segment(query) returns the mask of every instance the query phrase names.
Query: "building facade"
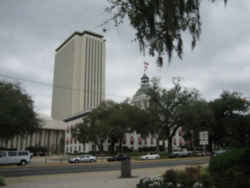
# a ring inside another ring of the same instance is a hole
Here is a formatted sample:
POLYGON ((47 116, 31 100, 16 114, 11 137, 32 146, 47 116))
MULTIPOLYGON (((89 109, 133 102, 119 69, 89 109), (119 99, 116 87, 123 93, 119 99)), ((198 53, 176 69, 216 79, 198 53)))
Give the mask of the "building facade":
POLYGON ((75 32, 56 49, 55 56, 54 78, 52 102, 52 118, 58 120, 62 120, 68 117, 70 117, 81 112, 86 112, 95 107, 105 98, 105 53, 106 55, 105 41, 103 36, 89 31, 81 32, 75 32))
POLYGON ((47 117, 44 116, 40 118, 42 121, 42 126, 38 131, 34 133, 29 135, 17 136, 12 139, 6 140, 0 140, 0 148, 24 150, 27 148, 33 147, 42 148, 40 147, 46 148, 49 153, 63 153, 64 151, 65 129, 66 125, 63 121, 59 121, 53 120, 47 117))

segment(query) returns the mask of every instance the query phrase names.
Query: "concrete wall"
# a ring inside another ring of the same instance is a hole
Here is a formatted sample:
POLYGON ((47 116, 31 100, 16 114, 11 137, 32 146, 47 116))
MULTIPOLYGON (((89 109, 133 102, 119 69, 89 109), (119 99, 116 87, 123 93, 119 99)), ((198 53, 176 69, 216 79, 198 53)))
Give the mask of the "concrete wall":
POLYGON ((39 131, 30 135, 21 136, 17 136, 12 139, 7 141, 3 140, 0 140, 0 147, 4 148, 13 149, 24 150, 29 147, 31 146, 44 147, 48 149, 48 152, 53 153, 58 153, 63 152, 62 149, 64 146, 65 133, 64 130, 56 130, 44 129, 40 129, 39 131))

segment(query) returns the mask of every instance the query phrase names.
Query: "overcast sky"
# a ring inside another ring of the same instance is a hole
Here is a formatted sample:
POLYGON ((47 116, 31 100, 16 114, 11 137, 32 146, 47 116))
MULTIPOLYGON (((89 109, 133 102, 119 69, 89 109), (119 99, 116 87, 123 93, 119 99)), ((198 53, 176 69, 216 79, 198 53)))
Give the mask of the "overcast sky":
POLYGON ((105 6, 107 5, 106 0, 25 0, 0 0, 0 79, 17 78, 27 93, 31 95, 35 103, 35 107, 37 112, 50 115, 52 92, 52 86, 54 66, 54 59, 55 49, 70 35, 75 31, 89 30, 105 35, 107 53, 106 60, 106 98, 121 101, 128 97, 132 97, 140 85, 140 78, 143 73, 143 62, 146 61, 150 63, 147 73, 149 77, 158 76, 161 80, 161 86, 165 88, 171 88, 172 78, 177 76, 183 79, 182 83, 186 87, 198 89, 203 97, 209 101, 219 96, 223 90, 237 91, 242 93, 246 97, 250 96, 250 0, 229 0, 228 4, 226 8, 222 2, 213 4, 203 1, 201 9, 202 18, 202 33, 201 38, 196 48, 192 51, 189 43, 185 43, 185 50, 182 62, 174 57, 170 65, 166 62, 164 68, 158 68, 155 64, 154 58, 144 56, 139 52, 137 43, 133 42, 134 36, 134 30, 126 23, 117 29, 108 25, 109 32, 103 33, 99 25, 109 17, 104 11, 105 6))

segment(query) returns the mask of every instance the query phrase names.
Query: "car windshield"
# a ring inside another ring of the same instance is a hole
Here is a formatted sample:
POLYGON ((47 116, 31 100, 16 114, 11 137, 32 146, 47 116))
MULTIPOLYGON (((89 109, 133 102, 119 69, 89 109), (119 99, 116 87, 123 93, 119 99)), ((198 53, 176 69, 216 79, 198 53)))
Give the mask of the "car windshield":
POLYGON ((90 156, 87 155, 84 155, 80 156, 80 158, 86 158, 90 156))
POLYGON ((0 157, 5 157, 6 156, 6 152, 4 152, 0 151, 0 157))

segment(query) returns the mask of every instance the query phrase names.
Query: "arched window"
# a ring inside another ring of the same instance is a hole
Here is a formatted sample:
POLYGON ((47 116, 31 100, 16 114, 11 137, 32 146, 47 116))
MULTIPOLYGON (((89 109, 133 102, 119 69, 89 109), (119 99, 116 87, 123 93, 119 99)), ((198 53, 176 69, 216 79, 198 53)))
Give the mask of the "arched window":
POLYGON ((176 145, 176 138, 173 139, 173 144, 176 145))
POLYGON ((138 144, 141 145, 142 144, 142 140, 141 137, 138 137, 138 144))
POLYGON ((132 135, 130 138, 130 144, 133 145, 134 143, 134 137, 132 135))
POLYGON ((151 145, 154 145, 154 140, 152 136, 151 141, 151 145))
POLYGON ((183 146, 182 138, 181 140, 179 137, 179 142, 180 146, 183 146))
POLYGON ((179 132, 179 136, 182 136, 182 129, 180 127, 179 132))
POLYGON ((126 135, 123 139, 123 144, 126 144, 127 142, 127 140, 126 135))

